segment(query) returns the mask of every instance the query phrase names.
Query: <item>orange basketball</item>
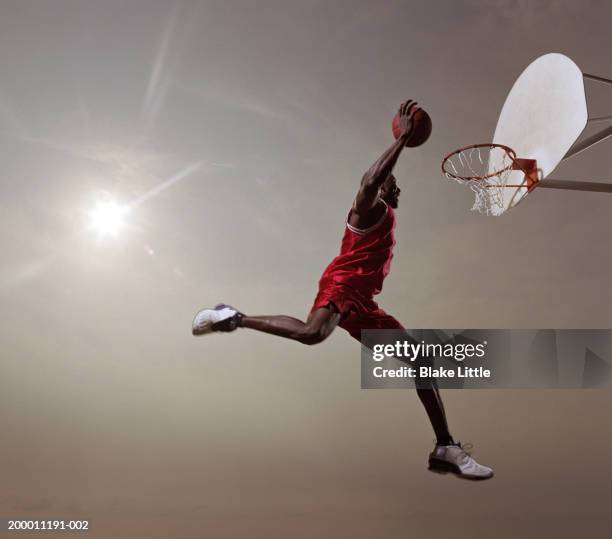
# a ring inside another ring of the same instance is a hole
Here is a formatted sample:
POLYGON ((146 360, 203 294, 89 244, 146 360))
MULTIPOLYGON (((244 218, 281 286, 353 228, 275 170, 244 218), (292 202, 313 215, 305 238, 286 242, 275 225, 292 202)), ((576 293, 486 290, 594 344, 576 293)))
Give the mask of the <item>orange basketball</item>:
MULTIPOLYGON (((413 120, 415 124, 414 130, 410 138, 406 143, 406 147, 416 147, 421 145, 426 142, 430 135, 432 130, 432 122, 430 116, 423 109, 419 109, 414 115, 413 120)), ((400 135, 399 120, 399 114, 396 114, 392 122, 392 131, 395 139, 398 139, 400 135)))

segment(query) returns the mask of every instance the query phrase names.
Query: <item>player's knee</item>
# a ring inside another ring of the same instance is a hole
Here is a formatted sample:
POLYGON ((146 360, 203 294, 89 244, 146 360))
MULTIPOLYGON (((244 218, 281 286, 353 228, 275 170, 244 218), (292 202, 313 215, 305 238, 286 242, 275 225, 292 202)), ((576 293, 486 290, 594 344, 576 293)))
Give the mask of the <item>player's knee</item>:
POLYGON ((308 345, 312 345, 320 343, 327 338, 328 334, 322 327, 316 327, 306 326, 303 331, 299 334, 298 340, 304 344, 308 345))

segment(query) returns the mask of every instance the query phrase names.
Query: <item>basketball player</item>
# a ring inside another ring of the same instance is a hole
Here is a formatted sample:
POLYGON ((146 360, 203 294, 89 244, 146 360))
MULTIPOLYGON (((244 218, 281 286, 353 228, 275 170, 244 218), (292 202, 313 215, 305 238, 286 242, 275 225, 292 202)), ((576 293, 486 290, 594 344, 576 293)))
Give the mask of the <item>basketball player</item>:
MULTIPOLYGON (((325 270, 319 282, 319 291, 306 322, 284 315, 249 316, 230 306, 222 304, 212 309, 202 309, 194 318, 192 332, 196 336, 218 331, 227 332, 240 328, 247 328, 295 340, 308 345, 318 344, 326 339, 338 325, 357 340, 361 340, 361 329, 403 329, 402 324, 379 307, 372 297, 381 291, 384 278, 388 275, 393 254, 395 219, 394 211, 398 206, 400 189, 392 172, 397 161, 414 131, 413 117, 418 109, 414 101, 406 101, 399 109, 400 136, 382 155, 363 176, 359 189, 348 216, 340 253, 325 270)), ((437 442, 429 457, 429 470, 442 473, 450 472, 467 479, 487 479, 493 476, 492 469, 477 463, 452 437, 448 429, 445 412, 439 391, 434 382, 427 382, 427 387, 417 388, 418 395, 425 408, 435 433, 437 442)))

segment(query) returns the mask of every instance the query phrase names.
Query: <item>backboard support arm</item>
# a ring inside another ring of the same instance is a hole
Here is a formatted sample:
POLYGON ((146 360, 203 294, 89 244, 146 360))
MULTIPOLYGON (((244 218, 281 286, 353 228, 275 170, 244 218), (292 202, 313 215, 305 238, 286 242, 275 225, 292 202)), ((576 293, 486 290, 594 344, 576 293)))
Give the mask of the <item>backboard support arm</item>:
POLYGON ((581 181, 559 180, 549 178, 537 183, 537 188, 547 188, 568 190, 572 190, 593 192, 612 193, 612 183, 594 182, 581 181))
POLYGON ((584 73, 583 72, 583 76, 588 79, 598 82, 606 84, 611 84, 612 86, 612 80, 602 77, 590 74, 584 73))
MULTIPOLYGON (((579 142, 576 142, 568 151, 563 158, 563 160, 567 159, 575 155, 604 140, 612 135, 612 125, 579 142)), ((612 85, 612 79, 609 79, 591 74, 583 73, 583 77, 601 83, 612 85)), ((589 122, 595 122, 604 121, 612 119, 612 116, 603 116, 599 117, 594 117, 587 120, 589 122)))
POLYGON ((612 135, 612 126, 608 126, 608 127, 581 141, 574 144, 568 151, 564 156, 563 160, 567 159, 575 155, 604 140, 612 135))
POLYGON ((608 115, 610 116, 591 117, 586 120, 589 122, 599 122, 608 121, 612 120, 612 115, 608 115))

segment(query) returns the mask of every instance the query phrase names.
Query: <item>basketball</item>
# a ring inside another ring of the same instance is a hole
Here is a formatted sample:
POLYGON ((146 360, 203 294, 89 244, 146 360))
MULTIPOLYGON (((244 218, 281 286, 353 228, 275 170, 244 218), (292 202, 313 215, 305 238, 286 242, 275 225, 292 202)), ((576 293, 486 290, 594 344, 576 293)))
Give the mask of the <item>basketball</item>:
MULTIPOLYGON (((406 143, 406 147, 416 147, 421 145, 428 140, 432 130, 432 122, 430 116, 423 109, 419 109, 414 115, 413 120, 415 124, 413 133, 410 138, 406 143)), ((400 135, 399 118, 399 114, 396 114, 392 122, 392 131, 395 139, 398 139, 400 135)))

